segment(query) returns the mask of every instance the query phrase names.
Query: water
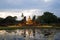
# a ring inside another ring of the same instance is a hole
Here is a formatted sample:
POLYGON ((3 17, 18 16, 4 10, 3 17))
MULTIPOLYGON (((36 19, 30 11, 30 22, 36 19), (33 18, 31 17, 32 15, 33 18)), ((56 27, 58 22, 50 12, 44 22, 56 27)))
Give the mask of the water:
POLYGON ((35 30, 31 29, 17 29, 15 30, 0 30, 0 40, 60 40, 60 30, 52 29, 33 29, 35 30))

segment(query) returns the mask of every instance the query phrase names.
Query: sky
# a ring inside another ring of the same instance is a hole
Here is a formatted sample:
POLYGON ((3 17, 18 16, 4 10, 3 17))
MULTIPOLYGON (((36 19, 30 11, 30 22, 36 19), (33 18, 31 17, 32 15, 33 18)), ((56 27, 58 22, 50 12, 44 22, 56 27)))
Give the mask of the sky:
POLYGON ((32 14, 36 14, 36 15, 42 15, 42 12, 48 11, 53 13, 59 17, 60 17, 60 0, 0 0, 0 15, 1 15, 1 17, 4 17, 9 15, 11 15, 13 16, 17 14, 17 16, 19 16, 20 17, 19 14, 21 14, 22 13, 22 10, 25 15, 26 16, 30 15, 31 16, 32 14), (11 11, 20 11, 19 13, 16 13, 16 12, 12 13, 11 11), (37 14, 37 12, 39 13, 37 14), (6 13, 7 12, 7 13, 6 13), (6 15, 7 14, 7 15, 6 15))

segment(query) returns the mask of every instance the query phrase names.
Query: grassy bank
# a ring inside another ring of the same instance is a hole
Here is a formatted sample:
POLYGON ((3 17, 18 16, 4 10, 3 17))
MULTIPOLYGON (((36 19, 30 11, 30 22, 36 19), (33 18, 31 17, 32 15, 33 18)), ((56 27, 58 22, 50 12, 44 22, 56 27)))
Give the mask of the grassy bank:
POLYGON ((41 27, 29 26, 23 26, 21 27, 0 27, 0 30, 10 30, 21 29, 60 29, 60 27, 41 27))

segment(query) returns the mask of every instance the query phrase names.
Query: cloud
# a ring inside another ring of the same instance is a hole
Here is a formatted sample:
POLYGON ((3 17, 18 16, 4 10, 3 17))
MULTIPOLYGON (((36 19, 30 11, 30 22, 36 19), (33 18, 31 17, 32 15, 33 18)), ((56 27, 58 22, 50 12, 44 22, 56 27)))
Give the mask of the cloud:
POLYGON ((22 10, 16 11, 18 10, 13 11, 15 10, 11 11, 0 11, 0 17, 6 18, 8 16, 17 16, 19 21, 20 20, 23 19, 21 17, 22 12, 23 13, 25 17, 26 16, 28 19, 28 16, 31 16, 32 19, 32 16, 37 15, 35 16, 42 15, 43 14, 42 10, 36 9, 30 9, 28 10, 22 10))
POLYGON ((23 3, 25 1, 21 0, 5 0, 5 2, 11 5, 19 5, 23 3))
POLYGON ((59 16, 60 10, 59 11, 60 7, 60 0, 51 0, 46 2, 46 0, 0 0, 0 10, 2 10, 9 9, 7 10, 12 9, 39 9, 45 11, 49 11, 53 12, 57 15, 59 16))
MULTIPOLYGON (((29 15, 32 19, 32 16, 37 15, 35 16, 39 16, 43 15, 43 13, 47 10, 35 9, 28 9, 20 10, 16 10, 12 9, 14 10, 10 10, 6 11, 8 10, 2 11, 0 11, 0 17, 6 18, 8 16, 17 16, 17 20, 21 20, 23 18, 21 16, 23 12, 24 16, 26 16, 28 19, 29 15)), ((60 13, 58 9, 56 10, 51 11, 53 10, 49 11, 49 12, 55 13, 53 14, 59 17, 60 16, 59 13, 60 13)))
POLYGON ((52 2, 50 3, 45 3, 44 0, 4 0, 0 1, 0 3, 1 7, 0 8, 8 8, 6 9, 11 8, 12 9, 17 8, 15 9, 23 8, 27 8, 25 9, 30 8, 44 8, 50 5, 52 2))

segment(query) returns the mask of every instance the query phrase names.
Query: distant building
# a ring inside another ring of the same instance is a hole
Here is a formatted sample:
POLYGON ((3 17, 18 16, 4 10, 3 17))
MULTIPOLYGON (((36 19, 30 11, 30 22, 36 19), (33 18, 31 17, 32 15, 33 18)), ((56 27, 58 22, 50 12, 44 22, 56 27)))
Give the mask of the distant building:
POLYGON ((33 23, 33 22, 30 17, 30 15, 28 19, 26 22, 27 25, 32 25, 33 23))
POLYGON ((18 26, 22 26, 31 25, 36 25, 36 22, 32 20, 30 16, 29 15, 28 20, 26 20, 26 16, 22 15, 24 14, 22 13, 21 17, 23 17, 23 18, 19 24, 18 22, 18 26))

